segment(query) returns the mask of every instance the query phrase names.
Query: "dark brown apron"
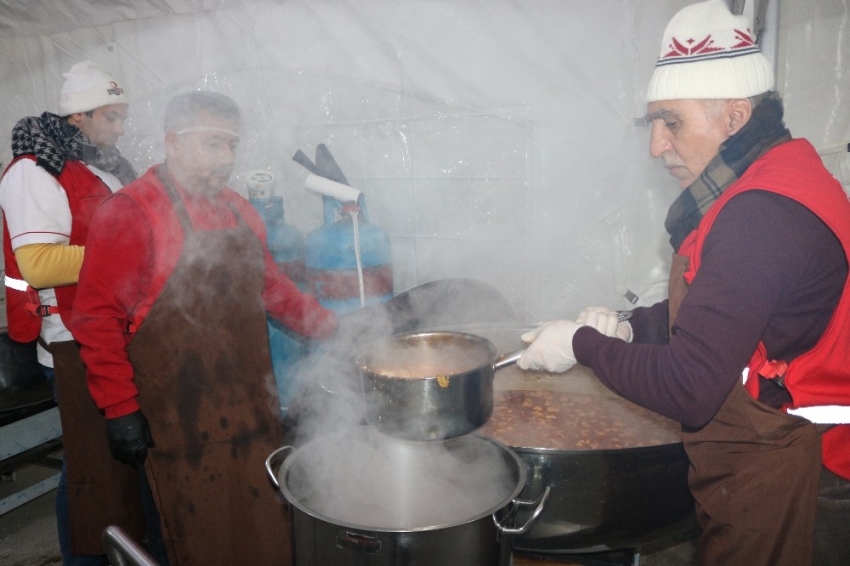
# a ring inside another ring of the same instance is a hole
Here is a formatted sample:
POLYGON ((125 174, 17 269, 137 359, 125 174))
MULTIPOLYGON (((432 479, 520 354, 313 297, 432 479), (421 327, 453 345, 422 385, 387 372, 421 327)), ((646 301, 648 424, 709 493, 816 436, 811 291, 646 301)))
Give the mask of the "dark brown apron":
POLYGON ((105 420, 89 394, 86 382, 86 370, 81 358, 79 346, 73 341, 50 343, 49 349, 53 357, 63 436, 63 447, 67 474, 70 520, 71 549, 73 554, 105 554, 102 539, 103 530, 110 525, 120 526, 136 540, 142 540, 144 533, 144 520, 140 495, 139 472, 112 458, 106 438, 105 420))
POLYGON ((261 298, 264 282, 263 249, 256 235, 241 222, 238 228, 215 231, 194 231, 181 198, 165 183, 184 231, 184 244, 179 263, 129 346, 141 408, 148 418, 155 444, 146 463, 149 480, 161 515, 163 531, 171 566, 228 564, 287 565, 293 562, 289 509, 279 500, 263 466, 267 456, 283 444, 283 429, 269 351, 266 317, 261 298))
MULTIPOLYGON (((806 566, 812 562, 814 528, 821 469, 821 449, 819 432, 812 423, 774 409, 753 399, 739 381, 711 422, 698 431, 683 431, 684 446, 690 461, 689 485, 696 503, 697 518, 702 529, 699 545, 700 563, 707 566, 806 566)), ((683 275, 687 267, 688 258, 675 253, 671 270, 669 313, 671 324, 687 291, 683 275)))

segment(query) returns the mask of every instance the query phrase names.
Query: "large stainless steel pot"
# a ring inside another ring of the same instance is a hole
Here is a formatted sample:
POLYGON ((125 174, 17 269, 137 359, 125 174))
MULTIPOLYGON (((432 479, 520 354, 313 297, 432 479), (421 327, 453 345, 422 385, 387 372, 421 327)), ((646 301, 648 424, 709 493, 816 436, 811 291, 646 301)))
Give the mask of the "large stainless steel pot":
MULTIPOLYGON (((504 564, 510 553, 494 514, 520 506, 531 506, 532 502, 516 501, 515 497, 525 484, 525 465, 511 450, 496 441, 477 435, 469 435, 443 442, 409 442, 384 435, 367 426, 316 438, 298 448, 284 447, 271 454, 266 461, 266 470, 293 509, 297 566, 352 565, 433 566, 467 566, 504 564), (286 458, 276 475, 272 468, 282 454, 286 458)), ((539 513, 546 500, 535 502, 539 513)))
MULTIPOLYGON (((513 537, 516 551, 532 554, 575 554, 635 548, 679 534, 690 533, 695 527, 693 502, 687 484, 688 460, 676 432, 678 425, 667 420, 674 439, 657 444, 618 449, 601 449, 590 446, 579 449, 550 449, 530 438, 505 443, 524 461, 528 480, 519 497, 530 500, 550 488, 551 494, 539 517, 527 531, 513 537)), ((579 365, 563 374, 524 371, 514 366, 499 372, 494 381, 494 392, 497 397, 506 392, 559 392, 602 406, 612 406, 638 430, 656 426, 660 417, 646 418, 647 412, 623 399, 605 387, 588 368, 579 365)), ((521 345, 519 336, 531 327, 509 324, 459 325, 448 329, 472 333, 485 337, 501 350, 510 350, 521 345)), ((496 413, 479 432, 485 435, 496 422, 496 413)), ((523 522, 527 514, 521 510, 517 515, 518 521, 523 522)))
POLYGON ((404 333, 372 342, 355 360, 363 380, 367 409, 367 420, 384 433, 409 440, 443 440, 467 434, 481 427, 491 416, 493 408, 493 384, 494 372, 515 362, 519 355, 515 352, 498 357, 496 348, 487 338, 463 332, 434 331, 404 333))

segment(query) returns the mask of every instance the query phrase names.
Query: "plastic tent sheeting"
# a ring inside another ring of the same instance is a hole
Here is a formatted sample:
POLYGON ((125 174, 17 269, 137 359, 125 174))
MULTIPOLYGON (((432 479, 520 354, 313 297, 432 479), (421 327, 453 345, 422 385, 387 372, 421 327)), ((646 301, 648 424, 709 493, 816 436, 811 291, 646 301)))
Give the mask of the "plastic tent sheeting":
MULTIPOLYGON (((302 188, 307 172, 290 158, 300 148, 310 155, 319 142, 328 145, 350 182, 365 193, 371 220, 391 233, 396 292, 442 277, 472 277, 496 286, 528 321, 575 315, 588 303, 624 308, 665 299, 670 248, 662 226, 667 208, 678 193, 677 183, 649 156, 643 97, 667 21, 687 0, 439 0, 135 1, 77 0, 69 2, 0 0, 0 131, 8 132, 19 117, 54 110, 63 71, 79 60, 92 58, 121 77, 133 100, 121 148, 141 172, 163 158, 161 125, 163 105, 174 94, 204 87, 229 94, 242 104, 246 119, 238 166, 231 185, 244 193, 248 170, 265 169, 276 177, 275 193, 284 197, 286 221, 306 234, 322 223, 320 198, 302 188)), ((838 147, 850 137, 847 28, 848 0, 787 0, 769 9, 766 36, 772 36, 781 90, 788 104, 787 121, 795 135, 807 135, 819 148, 838 147)), ((6 163, 12 155, 4 142, 0 160, 6 163)), ((838 175, 845 155, 835 151, 838 175)))

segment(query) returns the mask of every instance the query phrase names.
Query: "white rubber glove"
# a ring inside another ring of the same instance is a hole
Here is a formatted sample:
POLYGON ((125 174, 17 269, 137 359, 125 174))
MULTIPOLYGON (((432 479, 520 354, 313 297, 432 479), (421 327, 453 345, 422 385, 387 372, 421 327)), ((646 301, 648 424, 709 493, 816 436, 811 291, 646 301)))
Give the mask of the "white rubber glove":
POLYGON ((577 319, 577 323, 592 327, 604 335, 610 337, 617 337, 626 342, 631 342, 633 338, 633 333, 631 325, 628 321, 619 321, 617 313, 605 307, 596 306, 592 307, 588 307, 581 312, 577 319))
POLYGON ((526 350, 517 361, 517 366, 522 369, 547 371, 555 373, 565 372, 577 363, 573 351, 572 340, 577 329, 580 325, 573 321, 567 320, 557 320, 545 323, 533 330, 522 335, 523 342, 530 344, 526 350))

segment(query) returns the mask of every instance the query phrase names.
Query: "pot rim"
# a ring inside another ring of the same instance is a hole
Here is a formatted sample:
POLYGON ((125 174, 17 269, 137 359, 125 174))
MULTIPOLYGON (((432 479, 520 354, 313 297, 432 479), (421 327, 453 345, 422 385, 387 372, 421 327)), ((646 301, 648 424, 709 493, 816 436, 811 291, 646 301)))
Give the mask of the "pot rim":
MULTIPOLYGON (((526 483, 526 466, 523 460, 509 447, 497 440, 480 434, 472 433, 466 436, 473 436, 494 445, 510 457, 515 465, 518 475, 516 484, 509 495, 502 500, 499 504, 488 510, 450 524, 430 525, 424 527, 404 528, 375 527, 332 518, 309 508, 290 491, 286 479, 293 462, 299 451, 312 444, 322 440, 324 436, 318 437, 297 448, 287 457, 278 470, 278 476, 279 489, 288 502, 306 514, 314 518, 337 526, 364 531, 387 533, 410 533, 432 531, 456 527, 475 522, 504 508, 514 500, 524 488, 526 483)), ((362 430, 367 429, 368 425, 353 430, 362 430)), ((336 434, 343 434, 351 431, 345 431, 336 434)))
MULTIPOLYGON (((445 337, 465 340, 487 349, 488 360, 474 367, 462 371, 439 374, 440 377, 448 377, 463 376, 468 374, 477 373, 488 366, 492 366, 497 357, 498 353, 496 346, 488 338, 467 332, 446 330, 430 330, 426 331, 409 331, 371 341, 366 346, 367 350, 383 343, 400 343, 408 339, 431 337, 445 337)), ((368 368, 367 359, 372 352, 361 352, 355 357, 354 362, 357 368, 372 379, 387 380, 401 380, 413 382, 418 381, 439 379, 437 374, 427 376, 409 377, 400 377, 383 372, 376 372, 368 368)))
POLYGON ((623 455, 629 455, 653 452, 678 452, 683 449, 683 442, 680 441, 648 446, 639 446, 624 448, 584 449, 563 449, 539 447, 530 447, 509 445, 510 449, 518 453, 531 453, 545 455, 562 455, 566 456, 589 455, 600 456, 623 455))

